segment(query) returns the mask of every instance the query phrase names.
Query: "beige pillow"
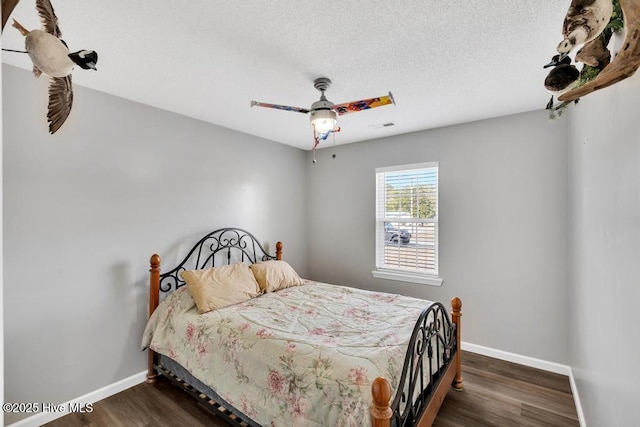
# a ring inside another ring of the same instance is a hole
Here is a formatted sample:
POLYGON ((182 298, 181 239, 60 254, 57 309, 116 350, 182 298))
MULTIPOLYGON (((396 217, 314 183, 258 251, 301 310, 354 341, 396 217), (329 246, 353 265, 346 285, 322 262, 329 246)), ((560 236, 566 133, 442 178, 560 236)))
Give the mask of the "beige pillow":
POLYGON ((289 264, 284 261, 279 261, 273 260, 253 264, 249 266, 259 285, 262 292, 271 292, 294 286, 302 285, 303 281, 289 264))
POLYGON ((260 289, 253 274, 247 265, 238 263, 201 270, 182 271, 181 276, 185 281, 200 313, 204 313, 248 300, 260 294, 260 289))

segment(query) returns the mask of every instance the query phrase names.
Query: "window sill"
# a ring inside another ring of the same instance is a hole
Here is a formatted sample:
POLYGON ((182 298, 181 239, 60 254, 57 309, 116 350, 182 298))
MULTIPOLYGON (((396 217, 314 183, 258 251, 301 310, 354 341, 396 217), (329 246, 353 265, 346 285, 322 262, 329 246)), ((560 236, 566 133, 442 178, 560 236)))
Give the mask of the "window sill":
POLYGON ((393 271, 385 270, 373 270, 372 275, 376 278, 408 282, 436 286, 442 286, 443 279, 439 277, 431 275, 423 274, 418 274, 414 273, 393 271))

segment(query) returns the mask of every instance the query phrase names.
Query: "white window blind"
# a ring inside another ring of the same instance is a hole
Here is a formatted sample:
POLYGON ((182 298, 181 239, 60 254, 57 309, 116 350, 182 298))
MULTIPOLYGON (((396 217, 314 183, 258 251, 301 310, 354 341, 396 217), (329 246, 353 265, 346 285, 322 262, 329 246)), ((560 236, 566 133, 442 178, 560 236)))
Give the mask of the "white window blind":
POLYGON ((438 162, 433 162, 376 169, 376 269, 373 276, 440 285, 441 281, 438 277, 438 162))

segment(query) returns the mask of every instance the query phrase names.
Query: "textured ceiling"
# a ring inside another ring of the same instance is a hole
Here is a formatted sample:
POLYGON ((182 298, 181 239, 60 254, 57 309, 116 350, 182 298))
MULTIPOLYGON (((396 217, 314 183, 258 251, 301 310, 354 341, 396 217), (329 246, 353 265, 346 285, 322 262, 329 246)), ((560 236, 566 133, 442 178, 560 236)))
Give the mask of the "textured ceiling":
MULTIPOLYGON (((561 38, 561 25, 570 0, 469 0, 447 1, 423 0, 352 0, 312 2, 276 0, 263 1, 165 0, 52 0, 63 36, 72 51, 91 48, 99 53, 98 72, 75 69, 73 83, 296 147, 312 149, 312 133, 307 114, 250 107, 251 100, 309 108, 319 97, 312 80, 325 75, 334 82, 325 95, 335 104, 393 93, 397 104, 340 117, 336 145, 544 108, 549 98, 542 84, 548 70, 542 68, 551 58, 561 38), (394 126, 380 127, 392 121, 394 126)), ((33 0, 21 0, 11 16, 29 29, 41 28, 33 0)), ((24 39, 9 23, 1 36, 4 48, 23 49, 24 39)), ((3 52, 3 62, 31 70, 31 63, 26 55, 3 52)), ((64 130, 80 113, 73 110, 64 130)))

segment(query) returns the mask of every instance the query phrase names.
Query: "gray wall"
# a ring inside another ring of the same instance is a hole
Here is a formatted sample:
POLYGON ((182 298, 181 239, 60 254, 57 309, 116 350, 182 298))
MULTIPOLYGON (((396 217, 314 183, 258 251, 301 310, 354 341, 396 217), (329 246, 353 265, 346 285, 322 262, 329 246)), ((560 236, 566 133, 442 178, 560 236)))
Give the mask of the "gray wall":
POLYGON ((640 400, 640 343, 639 339, 640 311, 634 307, 640 299, 640 139, 638 128, 640 89, 640 79, 637 75, 611 87, 585 97, 573 111, 569 133, 570 199, 570 230, 571 277, 573 282, 571 341, 572 367, 588 427, 638 425, 638 404, 640 400))
POLYGON ((410 295, 447 303, 454 295, 463 299, 463 341, 564 364, 569 362, 567 331, 569 292, 567 258, 567 121, 549 123, 545 112, 540 111, 490 120, 336 147, 337 158, 331 159, 333 148, 325 148, 317 154, 318 163, 308 168, 309 202, 309 236, 310 276, 318 280, 410 295), (441 287, 413 284, 373 278, 371 273, 375 265, 375 179, 375 167, 414 163, 426 161, 440 161, 440 275, 445 280, 441 287))
MULTIPOLYGON (((148 261, 151 254, 158 251, 168 267, 195 239, 217 227, 236 226, 248 229, 273 250, 276 239, 285 242, 285 257, 303 276, 307 274, 306 233, 306 152, 162 111, 80 87, 75 87, 75 103, 70 119, 54 137, 47 133, 44 119, 46 112, 46 79, 35 80, 32 73, 3 64, 3 116, 4 242, 5 400, 12 402, 65 402, 144 370, 147 355, 140 351, 140 341, 146 318, 148 261)), ((5 420, 11 423, 18 418, 9 416, 5 420)))

